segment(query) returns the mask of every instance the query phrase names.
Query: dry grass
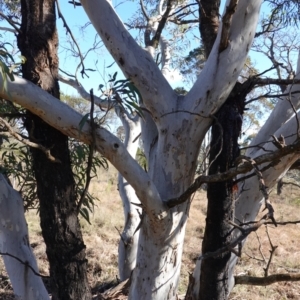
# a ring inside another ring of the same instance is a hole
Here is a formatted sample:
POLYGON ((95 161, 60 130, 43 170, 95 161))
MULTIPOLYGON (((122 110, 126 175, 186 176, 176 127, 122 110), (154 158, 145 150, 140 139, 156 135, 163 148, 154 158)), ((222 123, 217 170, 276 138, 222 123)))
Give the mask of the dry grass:
MULTIPOLYGON (((117 189, 116 173, 112 168, 107 172, 101 172, 99 178, 92 183, 91 191, 100 199, 91 218, 92 225, 81 219, 81 224, 85 242, 87 246, 88 266, 88 273, 91 286, 97 289, 104 289, 118 277, 117 264, 119 234, 115 228, 121 229, 123 224, 122 206, 117 189)), ((206 206, 206 197, 204 192, 198 192, 193 200, 187 227, 182 265, 181 280, 179 288, 179 293, 184 293, 188 282, 188 274, 193 271, 197 257, 200 251, 204 229, 206 206)), ((278 246, 269 271, 270 275, 277 272, 300 272, 300 242, 299 233, 300 225, 289 225, 276 228, 269 226, 269 233, 273 244, 278 246)), ((248 239, 242 256, 236 268, 236 274, 263 276, 264 268, 269 257, 270 246, 265 228, 261 228, 255 236, 254 232, 248 239)), ((236 286, 231 294, 230 299, 256 300, 261 299, 275 300, 292 299, 300 299, 300 284, 287 282, 274 284, 266 287, 242 286, 236 286)), ((300 192, 287 186, 283 197, 272 194, 271 198, 275 208, 277 221, 299 219, 298 214, 300 207, 300 192)), ((27 214, 27 218, 30 235, 30 241, 38 261, 40 272, 44 275, 48 275, 48 265, 37 214, 33 210, 27 214)), ((13 299, 10 284, 1 259, 0 264, 0 299, 13 299)))

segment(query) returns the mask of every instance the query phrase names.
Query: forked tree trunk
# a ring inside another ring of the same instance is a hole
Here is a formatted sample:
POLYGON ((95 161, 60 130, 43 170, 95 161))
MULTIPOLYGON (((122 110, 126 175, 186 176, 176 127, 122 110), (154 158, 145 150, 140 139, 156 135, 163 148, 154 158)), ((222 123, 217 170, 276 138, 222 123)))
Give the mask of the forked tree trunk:
POLYGON ((16 191, 8 184, 3 175, 0 175, 0 249, 1 253, 7 254, 2 256, 13 288, 16 299, 45 300, 49 299, 48 293, 42 281, 41 277, 36 275, 32 270, 33 269, 37 274, 39 272, 35 258, 29 243, 28 230, 26 221, 24 215, 24 211, 23 202, 20 194, 16 191), (23 262, 22 264, 19 260, 23 262))
MULTIPOLYGON (((68 138, 60 132, 48 125, 37 117, 28 112, 25 125, 31 140, 41 144, 51 150, 51 154, 60 162, 54 162, 48 159, 44 153, 39 150, 32 149, 33 163, 37 185, 37 191, 40 203, 40 213, 42 233, 46 244, 46 250, 50 266, 52 300, 82 299, 92 299, 87 279, 87 262, 85 256, 85 246, 83 241, 76 209, 76 198, 68 145, 68 138)), ((56 28, 55 0, 21 0, 21 7, 22 18, 21 31, 18 37, 18 45, 22 54, 26 59, 26 63, 22 66, 23 76, 59 99, 58 70, 58 59, 57 54, 58 40, 56 28)))
MULTIPOLYGON (((142 299, 146 300, 175 299, 179 282, 181 262, 186 223, 188 217, 189 203, 188 202, 168 210, 167 215, 160 219, 157 219, 155 223, 151 220, 152 215, 144 212, 142 217, 136 267, 132 276, 132 281, 130 289, 129 299, 135 300, 142 299)), ((163 199, 168 199, 179 196, 191 184, 196 165, 190 162, 197 160, 198 149, 196 144, 186 147, 188 132, 193 132, 193 128, 192 123, 187 122, 184 115, 179 115, 166 117, 166 122, 162 126, 166 131, 161 130, 156 138, 152 142, 152 146, 147 156, 150 157, 148 173, 158 189, 163 199), (173 160, 177 162, 171 170, 171 168, 165 173, 164 167, 173 160), (176 117, 176 121, 171 125, 171 121, 176 117), (193 166, 187 168, 181 166, 193 166), (169 135, 165 135, 167 131, 169 135)), ((180 97, 179 99, 173 101, 180 101, 180 97)), ((143 141, 147 144, 147 140, 143 141)))

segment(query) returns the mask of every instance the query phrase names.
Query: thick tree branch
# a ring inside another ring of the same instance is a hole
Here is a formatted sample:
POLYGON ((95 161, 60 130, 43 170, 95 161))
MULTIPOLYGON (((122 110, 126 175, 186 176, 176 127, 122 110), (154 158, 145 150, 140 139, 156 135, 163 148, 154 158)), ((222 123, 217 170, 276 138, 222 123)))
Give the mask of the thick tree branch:
POLYGON ((213 115, 226 100, 238 77, 246 59, 252 43, 257 24, 262 0, 254 0, 250 1, 244 0, 240 0, 237 5, 236 10, 231 19, 230 14, 230 28, 223 34, 223 24, 219 27, 217 37, 212 50, 205 65, 196 82, 190 91, 186 96, 187 110, 197 112, 207 116, 213 115), (221 52, 219 51, 221 43, 221 37, 226 34, 226 38, 229 42, 228 47, 221 52))
MULTIPOLYGON (((27 109, 41 118, 50 125, 59 130, 66 135, 74 138, 87 144, 91 144, 92 140, 90 124, 86 122, 81 130, 78 128, 83 116, 71 108, 66 104, 60 101, 27 80, 19 78, 15 76, 15 82, 7 81, 7 93, 3 88, 3 77, 0 75, 0 97, 16 103, 27 109)), ((152 223, 158 222, 166 216, 167 207, 162 201, 160 196, 154 184, 148 175, 128 152, 119 139, 107 130, 101 127, 97 127, 96 133, 96 141, 95 146, 98 151, 111 162, 134 189, 146 213, 149 213, 149 217, 152 223)))
POLYGON ((126 29, 111 5, 110 1, 104 0, 82 0, 81 2, 89 18, 102 39, 107 48, 116 61, 126 77, 134 83, 141 94, 145 105, 151 112, 154 116, 158 117, 159 112, 165 112, 175 104, 171 101, 176 95, 172 88, 164 77, 148 52, 141 48, 132 37, 126 29))

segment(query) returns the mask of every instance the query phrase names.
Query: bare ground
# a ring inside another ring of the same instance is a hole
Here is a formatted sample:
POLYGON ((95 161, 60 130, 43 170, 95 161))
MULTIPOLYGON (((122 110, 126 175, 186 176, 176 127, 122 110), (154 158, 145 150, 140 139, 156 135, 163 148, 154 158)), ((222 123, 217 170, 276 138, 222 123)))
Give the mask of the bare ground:
MULTIPOLYGON (((117 266, 118 245, 119 237, 118 231, 122 228, 123 220, 122 205, 119 198, 116 185, 117 183, 115 171, 111 168, 108 172, 101 172, 100 179, 95 180, 92 185, 92 192, 100 198, 95 211, 91 216, 91 226, 85 220, 81 220, 82 228, 87 249, 89 279, 93 292, 97 294, 116 284, 118 275, 117 266)), ((277 247, 269 269, 269 275, 277 273, 300 273, 300 224, 276 227, 269 226, 268 231, 272 244, 277 247)), ((179 294, 184 294, 188 283, 188 276, 193 270, 195 263, 200 252, 204 229, 206 206, 206 193, 202 191, 196 194, 193 200, 187 227, 182 265, 181 278, 179 289, 179 294)), ((256 232, 250 235, 236 269, 236 275, 263 276, 270 256, 270 242, 264 226, 256 232)), ((283 282, 264 287, 239 285, 234 288, 230 296, 231 300, 243 299, 248 300, 266 299, 271 300, 300 299, 300 284, 296 282, 283 282)), ((295 187, 286 186, 282 196, 278 196, 273 193, 270 198, 275 208, 275 216, 277 221, 296 220, 300 219, 299 215, 300 205, 300 191, 295 187)), ((38 261, 40 272, 43 276, 48 274, 48 264, 38 218, 36 211, 31 211, 26 214, 30 235, 30 242, 38 261)), ((6 300, 13 299, 12 289, 1 259, 0 264, 0 299, 6 300)))

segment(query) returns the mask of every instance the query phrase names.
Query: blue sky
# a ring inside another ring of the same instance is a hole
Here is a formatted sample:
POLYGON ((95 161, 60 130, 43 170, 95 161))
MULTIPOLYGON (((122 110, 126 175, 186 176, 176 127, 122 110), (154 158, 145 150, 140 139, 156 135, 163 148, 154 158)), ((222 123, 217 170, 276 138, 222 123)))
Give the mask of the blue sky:
MULTIPOLYGON (((113 64, 113 60, 103 45, 103 47, 98 50, 96 54, 90 55, 88 57, 85 64, 86 68, 90 68, 97 69, 97 71, 88 73, 91 78, 83 78, 79 77, 86 90, 93 88, 95 93, 97 88, 100 83, 103 83, 103 77, 107 78, 108 74, 112 74, 118 70, 118 77, 122 77, 122 73, 119 70, 116 64, 109 68, 106 67, 113 64)), ((94 39, 96 33, 92 25, 86 27, 84 34, 82 32, 79 28, 85 24, 87 24, 89 21, 82 7, 75 7, 66 1, 61 1, 60 5, 67 22, 72 29, 76 37, 79 37, 78 41, 83 52, 87 51, 94 39)), ((113 4, 116 8, 116 10, 123 22, 126 22, 136 9, 137 5, 138 5, 136 1, 130 1, 114 0, 113 4)), ((70 55, 70 53, 60 50, 60 58, 61 68, 65 70, 73 71, 77 65, 74 60, 70 55)), ((262 70, 271 65, 266 59, 262 59, 262 55, 252 52, 251 51, 252 62, 258 62, 257 67, 262 70)), ((58 19, 58 29, 60 33, 60 42, 62 46, 67 37, 62 26, 62 21, 58 19)), ((61 87, 62 91, 68 94, 73 94, 75 93, 74 89, 62 84, 61 87)), ((186 50, 186 54, 195 47, 197 46, 196 41, 191 41, 191 48, 186 50)), ((176 87, 177 86, 182 85, 181 80, 177 77, 180 80, 173 82, 172 86, 176 87)), ((221 1, 221 12, 223 12, 225 1, 221 1)), ((263 8, 265 14, 268 10, 266 4, 263 8)), ((134 34, 131 30, 130 32, 134 34)))
MULTIPOLYGON (((118 77, 122 77, 122 73, 118 69, 117 65, 112 63, 114 62, 110 55, 106 50, 104 46, 103 46, 95 52, 90 54, 85 62, 85 68, 90 68, 96 70, 95 72, 88 72, 89 77, 82 78, 80 73, 78 77, 88 92, 93 87, 96 94, 99 84, 103 83, 103 80, 108 78, 108 74, 112 74, 118 70, 118 77), (106 67, 112 64, 114 64, 109 68, 106 67)), ((67 1, 64 0, 60 2, 60 8, 69 26, 72 30, 83 53, 85 53, 91 46, 94 40, 96 33, 92 25, 86 26, 84 32, 80 28, 89 22, 89 21, 82 7, 78 6, 75 7, 67 1)), ((59 58, 60 56, 60 67, 64 70, 70 73, 74 73, 78 63, 78 60, 74 59, 69 51, 64 50, 65 42, 70 38, 63 26, 62 20, 58 19, 57 25, 59 33, 60 43, 59 58)), ((137 1, 130 1, 114 0, 113 3, 121 19, 125 21, 129 18, 136 9, 137 1)), ((252 62, 258 62, 257 67, 262 70, 270 66, 270 62, 258 54, 251 52, 252 62)), ((73 88, 63 84, 61 84, 61 88, 62 92, 72 95, 77 93, 73 88)), ((197 45, 195 41, 191 41, 191 49, 186 49, 186 54, 197 45)), ((267 13, 268 9, 265 5, 262 12, 267 13)), ((178 86, 181 82, 176 83, 172 86, 178 86)), ((222 1, 223 8, 225 1, 222 1)), ((221 7, 221 12, 224 10, 221 7)), ((196 34, 200 34, 197 31, 196 34)))

